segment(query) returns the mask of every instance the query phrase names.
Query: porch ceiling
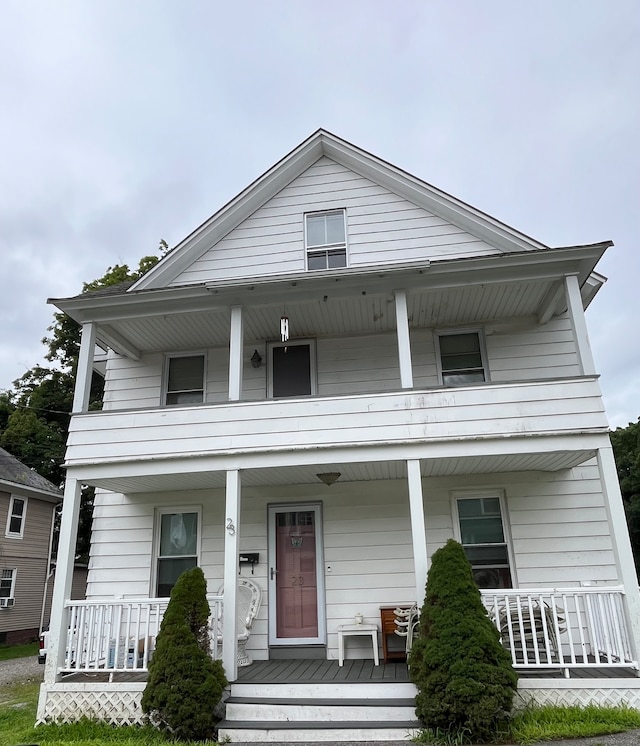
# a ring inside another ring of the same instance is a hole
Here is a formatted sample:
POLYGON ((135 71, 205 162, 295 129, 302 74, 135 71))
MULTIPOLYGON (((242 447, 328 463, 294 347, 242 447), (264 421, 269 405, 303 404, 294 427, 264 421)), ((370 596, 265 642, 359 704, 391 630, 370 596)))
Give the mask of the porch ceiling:
MULTIPOLYGON (((421 460, 421 472, 423 477, 437 477, 529 471, 557 471, 572 468, 594 457, 594 450, 562 451, 430 459, 421 460)), ((314 465, 242 470, 242 488, 276 487, 286 485, 321 484, 316 474, 330 472, 340 472, 339 483, 379 480, 406 479, 406 461, 378 461, 355 463, 322 463, 314 465)), ((209 489, 225 489, 225 471, 214 471, 200 473, 194 472, 157 475, 150 474, 141 476, 100 478, 88 480, 89 484, 112 491, 126 494, 150 492, 162 492, 209 489)), ((332 487, 324 487, 329 494, 332 487)))

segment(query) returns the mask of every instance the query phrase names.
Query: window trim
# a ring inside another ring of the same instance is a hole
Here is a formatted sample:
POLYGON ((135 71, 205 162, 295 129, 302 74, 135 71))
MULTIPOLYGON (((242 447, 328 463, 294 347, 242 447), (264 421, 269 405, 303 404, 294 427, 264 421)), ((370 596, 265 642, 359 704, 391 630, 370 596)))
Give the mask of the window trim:
POLYGON ((459 384, 457 385, 444 383, 442 360, 442 355, 440 345, 440 338, 446 336, 457 336, 474 333, 478 335, 480 353, 482 366, 485 380, 481 383, 487 383, 491 381, 484 331, 482 327, 458 327, 451 329, 438 329, 434 330, 435 341, 434 343, 436 354, 436 365, 439 384, 448 387, 473 386, 481 385, 480 382, 459 384))
POLYGON ((23 539, 24 535, 28 504, 28 498, 12 494, 10 499, 7 516, 5 534, 6 538, 23 539), (10 530, 11 524, 11 520, 13 516, 13 508, 15 500, 20 500, 25 504, 21 518, 20 531, 18 532, 13 532, 10 530))
POLYGON ((208 361, 206 349, 185 352, 165 353, 163 365, 162 386, 162 406, 168 407, 195 406, 206 403, 207 399, 207 389, 208 361), (203 357, 202 402, 184 403, 171 404, 167 402, 169 379, 169 373, 170 361, 175 358, 194 357, 203 357))
POLYGON ((333 271, 347 268, 349 265, 349 255, 347 223, 347 213, 346 208, 335 208, 308 212, 304 212, 303 221, 305 263, 305 270, 310 272, 333 271), (314 246, 308 246, 308 218, 318 217, 327 215, 340 214, 341 212, 343 219, 344 241, 339 243, 325 244, 314 246), (345 262, 344 266, 338 267, 333 267, 325 266, 324 268, 314 269, 309 269, 309 255, 325 253, 338 249, 344 249, 345 255, 345 262))
POLYGON ((276 398, 273 394, 273 349, 277 348, 307 345, 309 346, 310 363, 310 387, 311 393, 308 395, 301 395, 282 397, 277 397, 277 399, 294 399, 305 398, 305 396, 313 396, 317 395, 317 371, 316 338, 301 338, 285 342, 277 341, 267 342, 266 348, 267 354, 267 398, 272 399, 276 398))
POLYGON ((156 507, 154 511, 154 520, 152 550, 151 554, 152 560, 150 583, 150 594, 153 598, 157 598, 158 565, 161 536, 161 519, 163 515, 170 514, 197 513, 196 566, 201 566, 202 548, 202 505, 175 505, 165 507, 156 507))
POLYGON ((11 581, 11 585, 10 592, 8 596, 4 596, 0 595, 0 598, 15 598, 15 589, 17 577, 17 568, 13 567, 14 568, 2 568, 2 572, 0 575, 0 579, 2 579, 1 574, 8 571, 12 573, 11 581))
POLYGON ((450 496, 453 521, 454 537, 463 547, 461 534, 458 501, 464 499, 497 498, 499 502, 503 534, 506 547, 512 588, 518 588, 517 572, 509 519, 506 497, 504 490, 497 488, 484 488, 478 489, 466 488, 451 491, 450 496))

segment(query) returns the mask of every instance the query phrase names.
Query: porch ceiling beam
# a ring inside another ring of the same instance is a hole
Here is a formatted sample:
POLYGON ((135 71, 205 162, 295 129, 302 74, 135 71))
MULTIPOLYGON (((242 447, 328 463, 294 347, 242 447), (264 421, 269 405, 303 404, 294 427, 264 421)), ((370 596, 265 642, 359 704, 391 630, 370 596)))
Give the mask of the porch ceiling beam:
POLYGON ((142 352, 136 346, 132 344, 121 334, 108 326, 99 326, 96 331, 96 335, 100 341, 117 353, 134 360, 141 360, 142 352))
POLYGON ((562 280, 558 280, 551 286, 540 304, 538 311, 538 322, 541 326, 547 324, 558 310, 560 303, 564 297, 564 285, 562 280))

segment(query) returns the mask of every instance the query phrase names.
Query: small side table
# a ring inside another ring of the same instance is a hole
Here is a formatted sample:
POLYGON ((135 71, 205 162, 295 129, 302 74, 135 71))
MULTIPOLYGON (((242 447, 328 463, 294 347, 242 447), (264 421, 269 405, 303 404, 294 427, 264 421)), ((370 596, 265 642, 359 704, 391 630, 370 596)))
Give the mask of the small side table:
POLYGON ((337 627, 338 634, 339 666, 343 666, 344 660, 344 638, 347 636, 357 636, 366 635, 371 637, 373 649, 373 654, 375 665, 379 665, 378 642, 377 638, 378 632, 378 628, 376 624, 344 624, 337 627))

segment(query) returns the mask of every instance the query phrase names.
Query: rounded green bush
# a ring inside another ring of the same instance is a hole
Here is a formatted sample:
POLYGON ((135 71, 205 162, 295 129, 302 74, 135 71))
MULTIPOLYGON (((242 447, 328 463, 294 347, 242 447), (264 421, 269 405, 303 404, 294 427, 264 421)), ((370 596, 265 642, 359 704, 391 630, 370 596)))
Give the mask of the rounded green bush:
POLYGON ((149 677, 142 699, 142 708, 149 721, 157 727, 170 732, 172 736, 181 740, 204 740, 214 738, 214 731, 217 720, 215 710, 228 683, 221 663, 211 659, 208 620, 210 611, 206 596, 206 582, 201 569, 196 567, 182 574, 175 585, 158 634, 156 648, 149 665, 149 677))
POLYGON ((517 685, 517 676, 511 664, 510 654, 502 647, 498 631, 487 615, 462 546, 450 539, 446 545, 434 553, 427 581, 425 601, 421 610, 419 632, 409 656, 410 674, 417 688, 416 713, 426 727, 458 734, 477 742, 492 740, 509 715, 517 685))

